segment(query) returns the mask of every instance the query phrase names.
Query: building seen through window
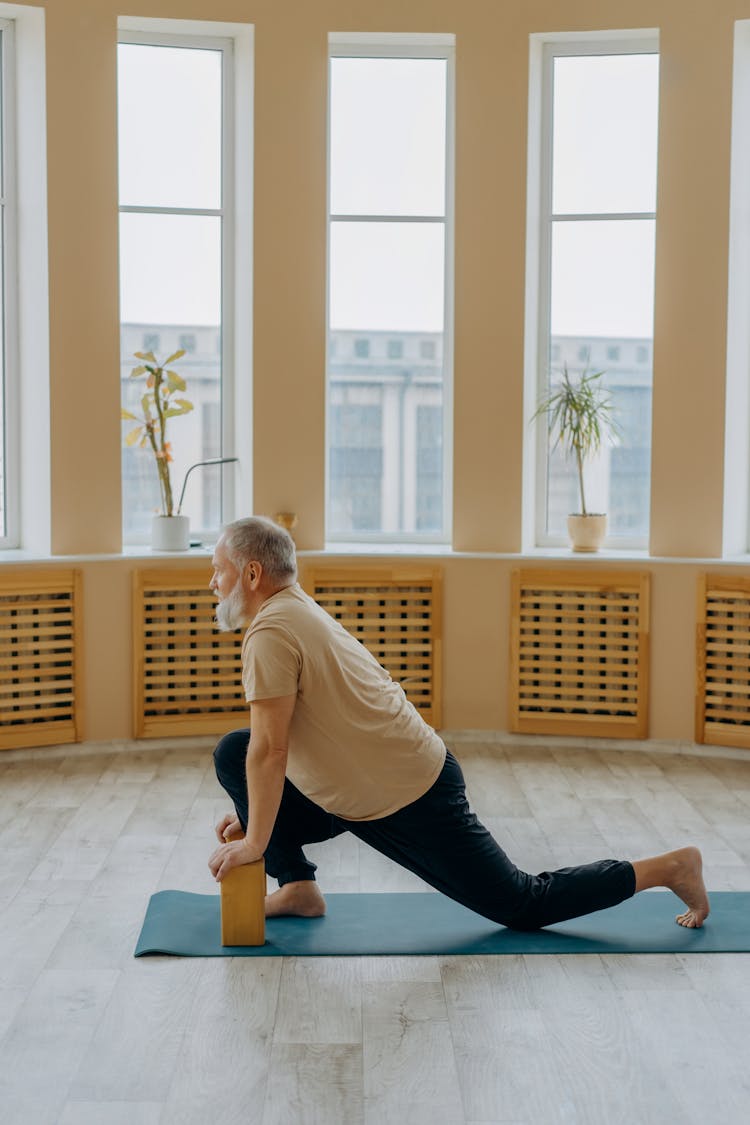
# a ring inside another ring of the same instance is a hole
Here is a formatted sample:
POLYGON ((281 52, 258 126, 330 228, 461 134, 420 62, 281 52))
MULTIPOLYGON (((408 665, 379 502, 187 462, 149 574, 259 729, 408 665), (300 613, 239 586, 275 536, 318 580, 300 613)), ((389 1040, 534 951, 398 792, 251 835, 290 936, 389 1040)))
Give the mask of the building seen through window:
MULTIPOLYGON (((346 534, 377 533, 386 521, 408 524, 421 533, 440 530, 443 507, 442 343, 440 334, 341 331, 333 333, 329 348, 330 395, 329 470, 333 506, 331 521, 346 534), (365 340, 372 359, 363 366, 355 345, 365 340), (400 342, 402 355, 395 359, 390 353, 393 340, 400 342), (424 359, 424 343, 432 344, 433 360, 424 359)), ((605 370, 604 382, 610 392, 621 435, 614 447, 606 447, 600 467, 609 488, 609 522, 614 534, 628 535, 640 530, 633 517, 642 509, 641 498, 649 483, 651 415, 651 341, 556 336, 553 347, 574 378, 586 370, 605 370), (621 356, 615 365, 605 357, 614 346, 621 356)), ((220 455, 220 414, 217 391, 221 371, 216 327, 194 328, 195 350, 178 363, 187 383, 186 395, 194 404, 194 412, 176 420, 174 446, 194 450, 198 460, 220 455)), ((152 455, 144 450, 123 448, 123 483, 133 501, 126 510, 130 536, 148 538, 151 516, 159 504, 158 481, 152 455)), ((560 524, 577 505, 576 465, 556 452, 553 456, 549 502, 551 523, 560 524)), ((198 529, 221 525, 219 467, 201 469, 196 493, 191 495, 191 524, 198 529)), ((149 326, 123 324, 121 370, 124 400, 128 392, 134 351, 142 348, 149 326)), ((164 354, 177 349, 182 330, 178 325, 161 325, 158 332, 164 354)), ((179 490, 186 467, 178 453, 173 484, 179 490)))
MULTIPOLYGON (((440 334, 342 331, 334 332, 329 345, 330 396, 329 471, 333 507, 331 522, 354 539, 361 533, 377 533, 387 522, 430 533, 440 529, 443 507, 442 339, 440 334), (363 366, 357 345, 367 342, 371 362, 363 366), (393 342, 401 345, 398 359, 391 354, 393 342), (432 359, 425 359, 425 343, 431 344, 432 359)), ((621 435, 615 446, 605 448, 600 466, 609 490, 609 522, 614 534, 628 535, 640 530, 633 517, 642 509, 641 498, 649 483, 651 415, 651 340, 555 337, 553 348, 574 378, 587 370, 604 370, 621 435), (606 358, 612 347, 620 353, 616 364, 606 358)), ((216 327, 194 328, 195 350, 178 363, 195 411, 176 420, 174 447, 195 450, 195 460, 220 456, 220 414, 217 392, 221 364, 216 327)), ((132 538, 148 538, 151 514, 159 508, 159 488, 152 455, 144 450, 123 448, 123 483, 133 501, 127 508, 127 528, 132 538)), ((575 463, 553 454, 549 496, 550 520, 559 525, 577 505, 577 477, 575 463)), ((191 524, 198 529, 221 525, 219 468, 202 468, 195 493, 191 495, 191 524)), ((124 401, 129 389, 133 355, 152 328, 126 323, 122 327, 121 375, 124 401)), ((179 325, 161 325, 158 332, 164 354, 177 349, 183 331, 179 325)), ((174 487, 179 490, 187 463, 176 453, 174 487)))
POLYGON ((442 334, 375 332, 367 333, 332 329, 329 347, 329 523, 339 536, 380 533, 383 528, 402 528, 422 533, 440 533, 443 521, 443 387, 442 334), (370 359, 366 365, 361 362, 358 345, 367 342, 370 359), (424 358, 422 344, 432 344, 432 358, 424 358))

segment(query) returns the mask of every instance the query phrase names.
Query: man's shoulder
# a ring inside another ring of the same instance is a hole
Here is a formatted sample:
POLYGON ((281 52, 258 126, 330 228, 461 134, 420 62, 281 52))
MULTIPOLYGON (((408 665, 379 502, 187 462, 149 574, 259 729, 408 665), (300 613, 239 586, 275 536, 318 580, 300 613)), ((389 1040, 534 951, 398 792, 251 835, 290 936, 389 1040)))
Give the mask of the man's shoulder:
POLYGON ((296 584, 279 591, 265 602, 247 631, 246 641, 262 633, 273 632, 289 633, 296 636, 321 616, 328 617, 318 604, 296 584))

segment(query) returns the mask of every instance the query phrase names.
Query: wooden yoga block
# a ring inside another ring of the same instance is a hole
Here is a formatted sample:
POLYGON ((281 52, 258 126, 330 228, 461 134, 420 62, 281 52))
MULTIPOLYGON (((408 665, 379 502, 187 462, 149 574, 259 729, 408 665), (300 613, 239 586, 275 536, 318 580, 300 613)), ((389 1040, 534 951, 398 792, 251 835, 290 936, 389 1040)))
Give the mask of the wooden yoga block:
POLYGON ((265 941, 265 908, 264 904, 266 887, 264 859, 234 868, 221 880, 221 938, 223 946, 254 946, 263 945, 265 941))

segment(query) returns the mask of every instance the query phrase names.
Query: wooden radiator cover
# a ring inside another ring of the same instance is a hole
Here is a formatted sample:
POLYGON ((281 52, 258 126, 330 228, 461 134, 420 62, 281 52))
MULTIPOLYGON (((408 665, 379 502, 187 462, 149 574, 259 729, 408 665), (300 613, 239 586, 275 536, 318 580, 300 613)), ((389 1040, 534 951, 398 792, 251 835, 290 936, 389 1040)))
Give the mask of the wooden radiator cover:
POLYGON ((229 730, 249 725, 249 705, 245 702, 241 679, 241 655, 242 633, 221 633, 214 625, 216 600, 208 587, 211 570, 175 569, 137 570, 134 574, 133 612, 134 646, 134 727, 136 736, 141 738, 224 733, 229 730))
POLYGON ((358 638, 402 687, 407 697, 430 725, 437 728, 441 725, 442 573, 437 570, 404 567, 360 570, 327 568, 307 572, 304 584, 310 595, 351 633, 358 638))
POLYGON ((750 578, 716 575, 703 575, 698 581, 697 633, 696 718, 695 737, 698 742, 750 749, 750 578))
POLYGON ((564 734, 624 738, 646 738, 648 723, 649 615, 649 574, 591 570, 588 566, 574 570, 516 570, 512 577, 511 644, 509 704, 511 730, 519 733, 564 734))
POLYGON ((4 569, 0 573, 0 750, 77 742, 80 737, 80 572, 70 569, 21 567, 4 569))

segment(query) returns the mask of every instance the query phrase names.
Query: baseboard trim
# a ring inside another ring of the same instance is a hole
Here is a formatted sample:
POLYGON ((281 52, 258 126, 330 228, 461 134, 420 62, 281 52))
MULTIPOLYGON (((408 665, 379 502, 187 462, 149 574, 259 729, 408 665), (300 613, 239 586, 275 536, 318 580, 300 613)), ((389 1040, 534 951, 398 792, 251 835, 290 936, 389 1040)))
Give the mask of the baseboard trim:
POLYGON ((692 741, 666 740, 641 740, 525 734, 502 731, 460 730, 440 730, 440 735, 447 742, 459 744, 481 742, 494 744, 562 749, 579 749, 633 751, 659 755, 679 755, 706 758, 725 758, 750 761, 750 750, 697 743, 692 741))
MULTIPOLYGON (((447 744, 481 743, 494 745, 567 750, 577 749, 631 751, 656 755, 678 755, 702 758, 720 758, 750 761, 750 750, 716 746, 676 740, 641 740, 541 735, 527 735, 495 730, 456 730, 442 729, 438 732, 447 744)), ((192 736, 155 739, 125 739, 109 741, 96 741, 35 748, 12 749, 0 752, 0 765, 16 761, 28 761, 140 752, 148 754, 154 751, 178 752, 190 749, 212 751, 221 736, 218 732, 215 736, 192 736)))

